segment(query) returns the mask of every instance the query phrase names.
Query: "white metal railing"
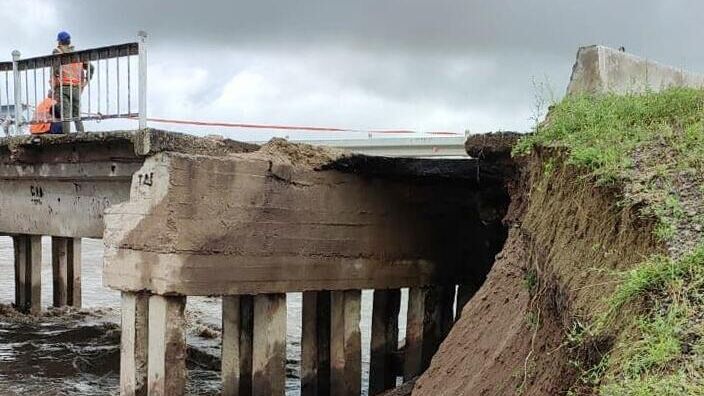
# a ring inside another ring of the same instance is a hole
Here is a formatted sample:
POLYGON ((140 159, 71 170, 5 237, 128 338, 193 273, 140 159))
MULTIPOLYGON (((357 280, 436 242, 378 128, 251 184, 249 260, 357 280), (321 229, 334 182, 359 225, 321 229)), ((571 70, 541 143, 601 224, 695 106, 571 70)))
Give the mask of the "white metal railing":
POLYGON ((20 51, 12 51, 12 62, 0 62, 0 124, 6 135, 24 134, 29 125, 39 124, 62 123, 64 130, 73 122, 82 129, 82 121, 121 118, 135 118, 139 120, 139 129, 146 128, 146 99, 147 75, 146 32, 139 32, 137 42, 25 59, 21 59, 20 51), (69 81, 65 78, 66 64, 80 68, 78 83, 69 81), (47 98, 52 106, 41 118, 36 116, 38 107, 47 98))

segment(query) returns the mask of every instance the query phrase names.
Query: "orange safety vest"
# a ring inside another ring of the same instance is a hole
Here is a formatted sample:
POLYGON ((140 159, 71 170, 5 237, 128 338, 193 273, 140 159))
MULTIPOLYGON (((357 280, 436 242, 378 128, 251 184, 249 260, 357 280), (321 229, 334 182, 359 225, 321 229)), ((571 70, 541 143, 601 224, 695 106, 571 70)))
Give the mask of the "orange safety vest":
MULTIPOLYGON (((50 98, 46 98, 37 105, 34 116, 33 121, 51 121, 52 117, 52 112, 53 106, 57 103, 54 99, 50 98)), ((51 124, 48 122, 46 123, 35 123, 30 125, 30 134, 42 134, 46 133, 50 131, 51 124)))
POLYGON ((54 78, 53 83, 54 87, 60 86, 81 86, 83 81, 83 63, 73 63, 71 64, 65 64, 60 67, 60 78, 54 78))

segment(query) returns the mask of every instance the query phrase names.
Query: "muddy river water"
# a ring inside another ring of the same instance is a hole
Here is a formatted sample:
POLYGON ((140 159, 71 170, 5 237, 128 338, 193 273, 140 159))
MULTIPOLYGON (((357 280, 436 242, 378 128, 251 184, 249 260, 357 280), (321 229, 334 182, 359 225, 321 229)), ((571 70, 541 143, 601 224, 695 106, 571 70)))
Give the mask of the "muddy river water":
MULTIPOLYGON (((10 307, 14 299, 13 245, 10 238, 0 236, 0 395, 115 395, 119 393, 119 292, 102 287, 102 240, 83 240, 83 310, 47 310, 41 317, 31 317, 17 314, 10 307)), ((221 326, 220 298, 212 297, 189 297, 187 307, 189 356, 188 395, 216 395, 220 393, 220 374, 218 369, 220 349, 218 332, 221 326)), ((287 395, 300 395, 299 370, 301 327, 301 293, 290 293, 287 299, 287 395)), ((363 389, 367 388, 372 297, 371 291, 364 291, 362 297, 362 345, 363 389)), ((47 308, 52 302, 51 277, 50 238, 43 238, 42 289, 42 305, 47 308)), ((405 336, 405 310, 407 295, 405 289, 402 295, 399 339, 405 336)))

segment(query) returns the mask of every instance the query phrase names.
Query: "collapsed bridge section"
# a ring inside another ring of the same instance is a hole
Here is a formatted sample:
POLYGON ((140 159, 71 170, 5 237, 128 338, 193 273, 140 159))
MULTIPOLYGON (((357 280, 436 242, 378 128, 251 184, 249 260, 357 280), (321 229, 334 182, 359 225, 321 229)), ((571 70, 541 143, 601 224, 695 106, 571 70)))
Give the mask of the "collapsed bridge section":
POLYGON ((507 234, 502 222, 509 201, 505 185, 513 170, 505 152, 479 160, 423 160, 360 156, 274 140, 255 152, 215 156, 165 152, 149 157, 133 179, 130 200, 106 210, 104 284, 123 291, 122 392, 135 394, 146 385, 152 394, 182 394, 185 383, 184 307, 187 295, 223 296, 223 329, 222 370, 224 394, 284 394, 285 377, 286 292, 303 292, 302 394, 361 394, 360 290, 374 289, 369 394, 375 394, 395 386, 398 374, 409 380, 422 372, 454 321, 455 286, 459 285, 458 306, 462 306, 483 281, 507 234), (398 348, 399 288, 410 288, 406 342, 403 351, 398 348))

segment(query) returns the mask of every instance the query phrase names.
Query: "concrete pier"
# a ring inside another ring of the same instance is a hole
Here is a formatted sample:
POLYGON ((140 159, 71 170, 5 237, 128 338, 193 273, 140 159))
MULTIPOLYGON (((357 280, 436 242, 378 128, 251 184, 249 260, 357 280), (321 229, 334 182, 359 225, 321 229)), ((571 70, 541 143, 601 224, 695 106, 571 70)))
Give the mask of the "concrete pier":
POLYGON ((121 366, 120 373, 120 396, 147 396, 147 383, 149 319, 149 293, 135 293, 123 292, 121 298, 121 339, 120 362, 121 366))
POLYGON ((407 316, 406 340, 404 366, 403 375, 405 380, 413 379, 424 371, 429 365, 432 358, 440 344, 449 331, 453 321, 452 303, 455 297, 454 290, 448 290, 448 287, 439 286, 413 288, 409 289, 409 306, 407 316))
POLYGON ((61 307, 67 305, 79 308, 81 307, 81 238, 52 237, 52 264, 53 286, 53 307, 61 307))
POLYGON ((330 291, 311 291, 303 293, 302 320, 301 361, 301 396, 330 395, 330 358, 331 308, 330 291))
POLYGON ((252 365, 252 396, 283 396, 285 392, 285 383, 286 375, 285 371, 286 355, 286 294, 262 294, 254 296, 253 352, 252 365))
POLYGON ((330 342, 331 390, 331 395, 359 395, 361 391, 361 335, 359 326, 361 310, 361 292, 357 290, 348 290, 344 291, 332 291, 331 296, 331 338, 330 342))
POLYGON ((35 314, 41 311, 41 265, 42 253, 41 236, 35 235, 18 235, 13 237, 15 257, 15 306, 21 311, 27 312, 35 314))
POLYGON ((148 372, 148 395, 153 396, 177 396, 185 394, 186 372, 186 355, 185 318, 184 313, 186 301, 186 297, 172 297, 153 295, 149 297, 148 372))
POLYGON ((374 290, 372 318, 370 362, 369 395, 373 396, 395 387, 397 372, 396 362, 398 351, 398 320, 400 308, 401 293, 397 288, 388 290, 374 290))

